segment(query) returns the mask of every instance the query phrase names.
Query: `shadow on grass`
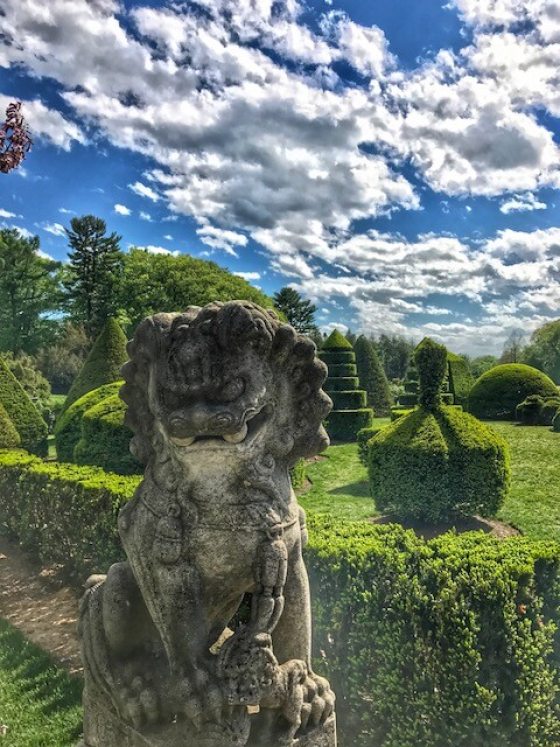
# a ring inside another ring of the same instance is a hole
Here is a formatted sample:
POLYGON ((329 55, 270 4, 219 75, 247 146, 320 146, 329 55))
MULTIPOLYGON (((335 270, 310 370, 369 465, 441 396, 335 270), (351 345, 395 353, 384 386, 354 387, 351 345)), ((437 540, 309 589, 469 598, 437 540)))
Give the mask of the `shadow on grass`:
POLYGON ((371 496, 369 490, 369 485, 367 481, 359 481, 335 488, 328 491, 328 494, 333 495, 347 495, 359 498, 367 498, 371 500, 371 496))

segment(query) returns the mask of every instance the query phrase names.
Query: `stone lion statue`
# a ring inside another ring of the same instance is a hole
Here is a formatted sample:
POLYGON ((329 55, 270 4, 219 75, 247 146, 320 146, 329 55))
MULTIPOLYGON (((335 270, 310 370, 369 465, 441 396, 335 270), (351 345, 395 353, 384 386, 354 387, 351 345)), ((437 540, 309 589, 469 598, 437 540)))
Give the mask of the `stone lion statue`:
POLYGON ((333 405, 321 388, 327 373, 313 342, 279 320, 275 313, 248 302, 236 301, 189 308, 183 313, 154 315, 141 323, 128 347, 130 359, 123 369, 125 383, 120 394, 128 406, 127 421, 134 433, 130 450, 145 466, 145 476, 131 501, 120 512, 117 525, 128 560, 112 566, 106 577, 92 577, 82 601, 80 623, 86 680, 84 743, 89 747, 121 747, 125 745, 182 745, 186 747, 283 746, 335 747, 334 696, 326 681, 314 673, 311 664, 311 618, 308 579, 301 551, 306 542, 305 516, 291 488, 289 470, 299 458, 314 456, 329 444, 322 422, 333 405))

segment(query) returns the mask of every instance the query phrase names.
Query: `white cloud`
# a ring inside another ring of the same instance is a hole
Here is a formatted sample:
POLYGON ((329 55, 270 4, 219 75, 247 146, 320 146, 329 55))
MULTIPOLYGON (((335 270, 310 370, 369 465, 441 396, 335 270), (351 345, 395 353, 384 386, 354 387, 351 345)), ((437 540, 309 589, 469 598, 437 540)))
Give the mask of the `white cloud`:
POLYGON ((55 236, 62 237, 66 237, 65 227, 62 224, 55 222, 51 223, 46 223, 41 225, 42 230, 51 234, 55 236))
POLYGON ((66 214, 70 215, 71 214, 75 214, 75 211, 62 207, 61 209, 60 207, 58 212, 62 214, 66 214))
POLYGON ((1 228, 13 230, 17 230, 23 238, 30 239, 34 238, 35 234, 26 228, 18 226, 14 224, 9 224, 3 221, 0 225, 1 228))
POLYGON ((142 197, 148 198, 153 202, 157 202, 161 197, 150 187, 138 181, 128 185, 131 190, 136 194, 142 197))
POLYGON ((532 193, 526 193, 528 194, 515 195, 508 199, 503 201, 500 205, 500 211, 506 215, 513 212, 518 212, 540 210, 547 208, 547 204, 541 201, 537 200, 536 196, 532 193))
POLYGON ((257 272, 234 272, 233 274, 244 279, 248 281, 255 281, 261 279, 261 273, 257 272))
POLYGON ((126 206, 119 203, 114 204, 114 212, 118 214, 123 216, 127 216, 131 215, 132 211, 126 206))
POLYGON ((17 218, 17 217, 21 218, 22 216, 9 211, 4 209, 0 209, 0 218, 7 218, 5 219, 13 218, 17 218))
POLYGON ((140 211, 139 216, 142 220, 149 222, 153 222, 153 218, 152 217, 149 213, 142 211, 140 211))
POLYGON ((136 246, 133 248, 139 249, 151 254, 159 254, 166 255, 179 256, 180 252, 178 250, 172 251, 166 248, 160 246, 154 245, 146 245, 142 246, 136 246))
POLYGON ((169 234, 165 234, 163 238, 169 241, 173 240, 173 236, 169 234))
MULTIPOLYGON (((86 136, 77 124, 67 119, 59 112, 44 105, 38 98, 34 100, 23 100, 22 112, 30 128, 30 133, 32 138, 44 139, 66 151, 70 150, 73 141, 83 144, 87 142, 86 136)), ((0 110, 4 110, 14 98, 0 93, 0 110)), ((1 65, 1 51, 0 53, 0 67, 1 65)))
POLYGON ((238 254, 233 247, 238 246, 247 246, 248 240, 245 235, 229 230, 222 229, 208 224, 199 227, 196 232, 202 242, 214 249, 220 249, 237 258, 238 254))

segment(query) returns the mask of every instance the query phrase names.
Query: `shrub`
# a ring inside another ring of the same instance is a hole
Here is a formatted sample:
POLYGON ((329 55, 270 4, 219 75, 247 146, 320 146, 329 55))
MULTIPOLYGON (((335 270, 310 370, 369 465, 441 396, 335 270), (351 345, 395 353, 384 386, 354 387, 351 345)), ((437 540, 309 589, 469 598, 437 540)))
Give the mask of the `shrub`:
POLYGON ((371 439, 380 431, 383 426, 369 426, 358 431, 357 438, 358 450, 359 458, 363 465, 367 467, 368 451, 369 447, 368 444, 371 439))
MULTIPOLYGON (((344 335, 336 328, 323 343, 321 347, 321 354, 325 351, 347 351, 353 354, 353 349, 352 345, 344 335)), ((353 357, 352 355, 351 362, 355 361, 354 355, 353 357)), ((338 362, 337 360, 332 362, 338 362)))
POLYGON ((290 470, 290 475, 292 486, 295 490, 302 488, 305 484, 307 477, 307 463, 305 459, 299 459, 290 470))
POLYGON ((516 407, 516 419, 525 425, 529 425, 538 426, 536 425, 548 426, 552 425, 556 413, 560 407, 560 396, 548 399, 544 399, 538 395, 531 395, 516 407))
POLYGON ((126 338, 117 320, 109 319, 94 344, 83 366, 73 384, 67 396, 64 406, 65 411, 74 402, 88 392, 103 385, 117 381, 121 378, 120 369, 127 359, 126 344, 126 338))
POLYGON ((419 400, 422 404, 417 409, 393 422, 370 441, 368 462, 370 487, 378 509, 403 516, 435 522, 463 514, 494 515, 502 503, 509 487, 509 452, 506 442, 486 426, 459 409, 441 405, 441 387, 446 369, 446 349, 426 339, 415 351, 420 383, 419 400))
POLYGON ((109 396, 117 394, 124 381, 117 381, 92 390, 78 399, 60 415, 55 427, 55 438, 58 461, 72 462, 74 458, 74 450, 81 437, 81 431, 82 419, 85 412, 109 396))
POLYGON ((514 420, 517 405, 522 402, 530 395, 538 395, 546 399, 558 397, 558 390, 552 380, 539 370, 523 364, 502 364, 491 369, 481 376, 474 385, 469 395, 468 406, 470 412, 481 419, 514 420))
MULTIPOLYGON (((392 399, 387 378, 376 351, 370 340, 362 335, 356 341, 354 347, 359 380, 360 384, 367 393, 368 403, 378 415, 385 415, 389 413, 392 403, 392 399)), ((329 369, 330 375, 334 375, 329 369)))
POLYGON ((117 394, 113 394, 89 408, 83 415, 81 422, 81 437, 74 450, 74 461, 81 465, 93 465, 101 467, 107 471, 125 475, 143 473, 143 468, 131 454, 129 447, 133 433, 124 423, 126 405, 117 394))
MULTIPOLYGON (((558 545, 515 537, 503 541, 480 533, 448 534, 426 543, 398 525, 374 526, 364 523, 336 521, 309 513, 310 542, 306 554, 312 588, 316 669, 329 677, 337 695, 337 717, 341 744, 357 747, 548 747, 559 743, 558 692, 560 609, 560 553, 558 545)), ((77 584, 93 572, 106 572, 111 564, 124 558, 116 530, 118 509, 133 495, 141 477, 120 477, 95 468, 44 462, 21 451, 0 452, 0 521, 18 537, 22 546, 45 563, 61 565, 77 584)))
POLYGON ((560 410, 559 408, 554 418, 552 423, 554 432, 560 433, 560 410))
POLYGON ((467 404, 469 393, 474 383, 474 380, 470 370, 468 362, 464 358, 449 351, 448 350, 449 386, 454 398, 454 403, 464 406, 467 404))
POLYGON ((11 353, 3 351, 2 355, 8 367, 27 394, 39 412, 45 416, 45 411, 49 410, 49 405, 51 394, 51 387, 47 380, 38 369, 34 360, 31 356, 23 354, 15 356, 11 353))
POLYGON ((406 415, 412 412, 414 408, 407 408, 393 407, 391 410, 391 421, 393 422, 406 415))
POLYGON ((328 377, 323 388, 332 398, 334 408, 329 415, 326 422, 327 431, 332 439, 340 441, 355 441, 359 430, 371 424, 373 416, 372 410, 365 407, 367 394, 364 389, 359 389, 359 381, 356 375, 356 358, 351 345, 345 337, 335 330, 325 342, 323 347, 319 353, 319 357, 324 361, 327 355, 328 377), (340 355, 344 356, 341 360, 340 355))
POLYGON ((20 384, 9 369, 4 361, 0 356, 0 401, 21 438, 21 446, 31 452, 41 456, 46 456, 48 451, 47 432, 47 425, 20 384))
POLYGON ((480 533, 448 534, 426 543, 400 527, 336 522, 309 517, 310 543, 307 554, 314 608, 314 644, 319 656, 315 667, 329 678, 337 696, 337 720, 341 744, 364 747, 546 747, 560 743, 558 708, 560 562, 558 545, 519 538, 500 540, 480 533))
POLYGON ((0 404, 0 449, 11 449, 19 447, 21 442, 19 434, 2 404, 0 404))

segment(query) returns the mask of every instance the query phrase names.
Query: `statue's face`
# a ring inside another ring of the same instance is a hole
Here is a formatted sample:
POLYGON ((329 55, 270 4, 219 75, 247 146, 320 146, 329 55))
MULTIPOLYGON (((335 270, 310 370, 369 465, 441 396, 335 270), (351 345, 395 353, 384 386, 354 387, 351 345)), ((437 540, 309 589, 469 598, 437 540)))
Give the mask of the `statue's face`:
POLYGON ((191 454, 213 451, 233 451, 237 453, 256 449, 265 439, 274 411, 271 389, 272 376, 267 363, 254 349, 250 348, 237 352, 218 350, 213 338, 191 329, 185 329, 180 338, 170 349, 167 358, 156 363, 152 372, 150 386, 150 407, 156 418, 158 429, 166 441, 172 454, 182 458, 191 454))

